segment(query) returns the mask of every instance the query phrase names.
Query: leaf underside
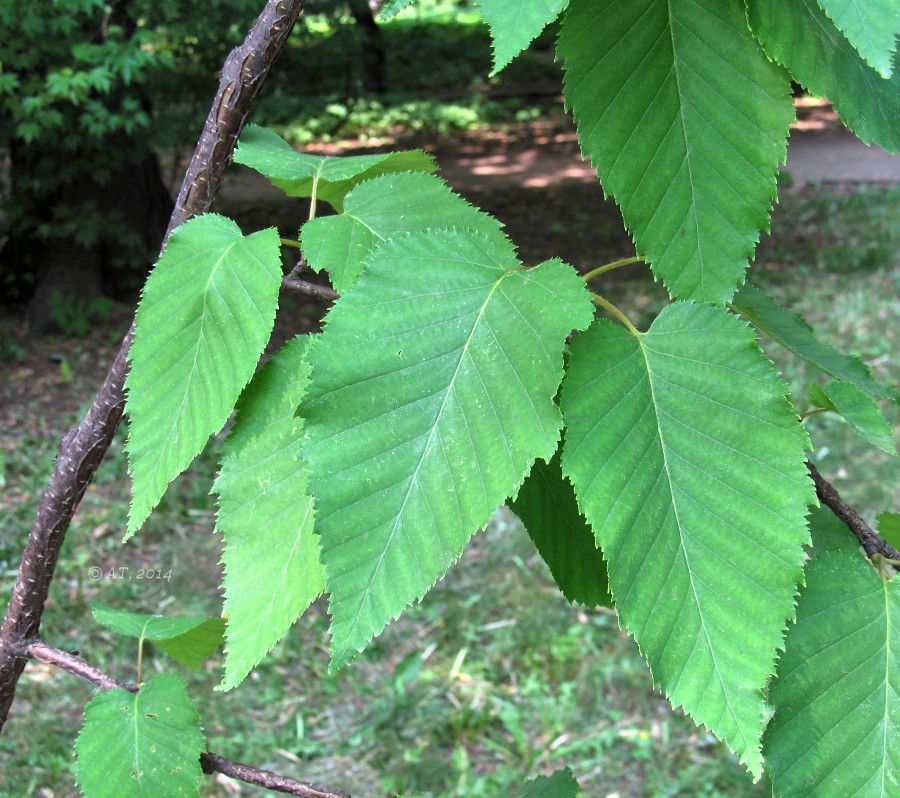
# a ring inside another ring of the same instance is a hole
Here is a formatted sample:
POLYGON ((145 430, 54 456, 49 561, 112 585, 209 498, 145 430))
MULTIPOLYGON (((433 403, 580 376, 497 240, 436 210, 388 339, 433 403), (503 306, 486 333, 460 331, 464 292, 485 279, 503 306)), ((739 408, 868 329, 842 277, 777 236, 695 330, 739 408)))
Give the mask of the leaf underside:
POLYGON ((360 182, 383 174, 406 172, 433 172, 436 167, 433 157, 421 150, 400 151, 369 155, 334 157, 312 155, 298 152, 274 132, 250 124, 245 128, 234 154, 235 162, 249 167, 265 176, 289 197, 310 197, 314 194, 340 212, 347 193, 360 182))
POLYGON ((162 640, 173 638, 187 633, 199 626, 209 619, 205 617, 151 615, 131 612, 107 606, 97 602, 92 602, 91 607, 95 620, 118 635, 147 639, 162 640))
POLYGON ((776 194, 777 165, 785 159, 788 127, 794 116, 788 74, 770 62, 750 34, 741 5, 733 0, 632 0, 572 0, 565 14, 557 52, 564 61, 566 103, 573 111, 581 147, 597 169, 605 191, 615 197, 638 250, 649 261, 657 278, 663 279, 672 297, 722 303, 730 298, 743 276, 762 229, 767 229, 771 202, 776 194))
POLYGON ((117 634, 131 637, 142 638, 154 644, 175 660, 192 669, 198 669, 203 661, 222 644, 226 624, 222 618, 210 617, 171 616, 149 615, 130 612, 106 606, 94 601, 91 606, 95 620, 117 634))
POLYGON ((173 659, 192 670, 199 670, 205 660, 221 646, 224 640, 225 632, 225 620, 221 618, 206 618, 203 622, 186 633, 162 640, 149 638, 151 642, 173 659))
POLYGON ((200 756, 205 746, 199 718, 188 694, 184 680, 176 674, 166 674, 148 681, 137 694, 117 689, 103 692, 94 697, 86 707, 84 725, 75 744, 77 781, 86 798, 145 798, 149 796, 165 796, 173 798, 197 798, 202 777, 200 756))
POLYGON ((840 414, 857 434, 872 445, 891 455, 897 455, 892 429, 882 414, 876 401, 855 384, 847 381, 836 380, 829 383, 821 390, 831 409, 840 414))
POLYGON ((317 271, 326 270, 336 290, 343 294, 357 278, 368 255, 384 241, 409 233, 428 229, 460 227, 480 231, 503 247, 506 241, 499 221, 474 207, 455 193, 439 178, 429 175, 411 173, 378 177, 359 185, 345 199, 343 213, 337 216, 319 217, 306 223, 301 232, 301 242, 310 266, 317 271))
POLYGON ((731 747, 754 774, 761 773, 759 741, 763 726, 764 705, 761 691, 771 673, 802 570, 803 546, 809 539, 805 521, 806 505, 816 500, 804 465, 807 437, 785 397, 786 388, 756 345, 752 331, 733 314, 704 305, 680 303, 667 307, 640 340, 608 321, 599 322, 574 342, 560 403, 567 423, 562 468, 575 487, 581 509, 591 523, 608 564, 610 584, 621 622, 637 641, 655 677, 675 706, 679 705, 731 747))
POLYGON ((549 463, 537 459, 515 498, 508 506, 519 517, 564 596, 571 602, 591 607, 612 605, 607 576, 607 567, 590 526, 579 510, 572 485, 562 474, 559 451, 549 463))
POLYGON ((871 396, 896 401, 900 400, 899 392, 881 384, 873 378, 869 368, 857 357, 846 354, 816 339, 814 332, 802 317, 780 306, 767 294, 749 283, 739 290, 730 304, 770 338, 819 370, 837 379, 852 382, 871 396))
POLYGON ((829 99, 845 124, 865 143, 875 142, 890 152, 900 152, 900 70, 895 70, 889 80, 884 78, 866 63, 814 0, 747 0, 748 16, 752 30, 772 58, 788 68, 798 82, 812 94, 829 99))
POLYGON ((900 5, 894 0, 818 0, 819 5, 867 63, 884 78, 890 77, 893 69, 893 57, 896 50, 896 39, 900 32, 900 5))
POLYGON ((775 712, 765 734, 765 756, 776 794, 782 798, 832 798, 840 795, 861 798, 886 798, 900 793, 900 580, 884 581, 859 551, 832 551, 815 558, 806 568, 806 583, 797 602, 797 623, 789 628, 777 675, 769 691, 769 701, 775 712))
POLYGON ((556 449, 562 417, 553 401, 562 373, 562 349, 571 329, 587 327, 593 314, 589 296, 573 269, 555 260, 524 271, 509 244, 503 247, 477 232, 459 230, 418 233, 390 241, 374 252, 358 281, 332 309, 320 342, 311 350, 312 380, 301 410, 308 427, 302 455, 308 462, 330 601, 333 667, 341 667, 408 604, 420 598, 458 557, 469 538, 520 485, 535 458, 549 458, 556 449))
POLYGON ((162 257, 148 279, 136 315, 136 330, 129 356, 131 367, 126 381, 129 436, 126 446, 134 493, 128 524, 128 536, 135 534, 162 496, 170 482, 189 465, 211 436, 222 429, 246 383, 250 380, 273 326, 282 274, 277 230, 266 229, 245 238, 232 220, 211 213, 192 219, 172 233, 162 257))
POLYGON ((501 71, 539 35, 545 27, 554 21, 567 4, 569 0, 476 0, 476 4, 482 16, 490 27, 493 45, 494 65, 492 75, 501 71))
POLYGON ((213 489, 219 495, 217 528, 224 536, 224 612, 228 618, 225 672, 221 688, 226 690, 235 686, 260 662, 324 588, 324 575, 319 559, 318 541, 313 531, 313 502, 307 491, 306 469, 298 455, 304 422, 294 415, 308 385, 309 367, 306 358, 309 336, 299 336, 288 342, 255 376, 238 402, 236 422, 222 448, 222 467, 213 489))

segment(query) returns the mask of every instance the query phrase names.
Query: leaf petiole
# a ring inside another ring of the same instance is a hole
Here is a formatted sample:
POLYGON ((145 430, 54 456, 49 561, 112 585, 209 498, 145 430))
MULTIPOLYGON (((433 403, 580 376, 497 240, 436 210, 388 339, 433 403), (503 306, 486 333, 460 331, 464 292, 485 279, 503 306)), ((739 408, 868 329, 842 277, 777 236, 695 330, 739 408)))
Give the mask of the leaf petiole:
POLYGON ((313 220, 316 215, 317 197, 318 177, 313 179, 313 180, 310 198, 310 207, 308 220, 313 220))
POLYGON ((642 263, 643 259, 639 257, 630 257, 611 262, 592 270, 581 276, 585 283, 602 274, 617 268, 635 263, 642 263))
POLYGON ((279 243, 283 246, 286 246, 295 248, 300 249, 302 248, 300 242, 293 240, 289 239, 281 238, 279 243))
POLYGON ((601 307, 624 324, 629 331, 636 337, 641 337, 642 333, 636 328, 627 316, 612 303, 596 293, 591 293, 592 297, 595 303, 601 307))

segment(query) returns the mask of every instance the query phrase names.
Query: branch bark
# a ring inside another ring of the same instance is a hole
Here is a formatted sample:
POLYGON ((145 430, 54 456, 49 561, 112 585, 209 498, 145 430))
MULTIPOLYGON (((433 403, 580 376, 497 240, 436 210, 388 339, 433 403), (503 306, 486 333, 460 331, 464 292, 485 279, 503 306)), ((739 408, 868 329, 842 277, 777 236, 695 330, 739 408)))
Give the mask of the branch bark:
POLYGON ((52 665, 87 681, 104 690, 119 689, 134 693, 139 691, 138 684, 122 682, 108 675, 96 667, 88 663, 78 655, 55 648, 40 640, 34 639, 22 645, 20 651, 21 657, 37 660, 52 665))
MULTIPOLYGON (((22 657, 22 644, 37 636, 44 606, 64 538, 77 506, 111 442, 124 410, 124 384, 128 366, 127 359, 134 328, 132 324, 97 396, 81 423, 66 435, 60 445, 53 475, 40 503, 22 559, 12 597, 0 631, 0 732, 6 721, 26 659, 22 657)), ((300 13, 305 0, 269 0, 242 45, 233 50, 223 65, 218 89, 179 194, 162 246, 174 229, 195 214, 207 211, 217 190, 234 145, 257 94, 300 13)))
POLYGON ((815 485, 817 495, 822 503, 829 507, 835 514, 859 540, 870 560, 877 554, 892 560, 900 560, 900 553, 877 534, 865 521, 854 508, 849 505, 840 495, 833 485, 823 478, 821 474, 811 462, 807 462, 808 469, 815 485))
POLYGON ((290 293, 295 293, 313 296, 330 300, 335 300, 339 298, 339 294, 334 289, 304 280, 301 276, 307 269, 307 263, 305 257, 301 257, 289 273, 283 277, 280 290, 290 293))
MULTIPOLYGON (((229 760, 217 754, 208 751, 200 755, 201 767, 205 773, 219 772, 231 778, 280 792, 305 798, 351 798, 348 793, 312 783, 294 779, 266 770, 229 760)), ((76 655, 53 647, 39 640, 32 640, 22 646, 20 652, 21 656, 53 665, 85 680, 104 690, 119 689, 134 693, 140 692, 137 684, 124 683, 105 673, 76 655)))
POLYGON ((207 752, 201 755, 201 765, 205 773, 219 772, 240 781, 264 787, 271 790, 305 798, 351 798, 348 793, 312 783, 292 779, 266 770, 253 767, 245 764, 233 762, 211 752, 207 752))

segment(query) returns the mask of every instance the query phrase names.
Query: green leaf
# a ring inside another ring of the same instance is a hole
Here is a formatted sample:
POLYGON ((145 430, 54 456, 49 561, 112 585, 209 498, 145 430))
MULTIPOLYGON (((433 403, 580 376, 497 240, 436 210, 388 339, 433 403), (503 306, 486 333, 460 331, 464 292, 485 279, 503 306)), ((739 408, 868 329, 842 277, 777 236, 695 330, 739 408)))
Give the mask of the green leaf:
POLYGON ((522 485, 516 498, 509 503, 510 508, 520 519, 565 597, 571 602, 591 607, 612 605, 607 576, 607 567, 600 550, 596 544, 593 531, 579 511, 572 485, 562 474, 559 451, 548 464, 541 460, 536 460, 529 475, 522 485))
POLYGON ((900 33, 900 7, 895 0, 818 0, 820 6, 862 57, 884 78, 890 77, 893 67, 892 58, 896 48, 896 38, 900 33))
POLYGON ((777 166, 785 159, 787 133, 793 114, 788 74, 770 62, 749 33, 741 4, 732 0, 628 0, 572 0, 565 14, 557 52, 565 62, 565 97, 574 114, 581 146, 598 170, 605 191, 615 197, 641 257, 648 259, 657 278, 663 279, 673 297, 722 303, 744 279, 748 258, 753 255, 760 229, 767 229, 771 201, 775 197, 777 166))
POLYGON ((811 554, 815 557, 834 551, 858 552, 860 545, 856 538, 842 521, 827 507, 812 507, 809 522, 812 544, 811 554))
POLYGON ((312 380, 301 411, 307 420, 308 437, 301 452, 309 463, 332 618, 333 668, 343 665, 407 605, 421 597, 458 557, 469 538, 520 485, 535 458, 549 458, 557 447, 562 417, 553 400, 561 378, 564 341, 573 328, 585 328, 593 315, 588 292, 572 268, 553 260, 527 271, 519 264, 509 243, 504 248, 477 232, 460 230, 417 233, 390 241, 374 252, 358 281, 331 310, 322 340, 311 350, 312 380))
POLYGON ((188 694, 184 680, 176 674, 168 674, 151 679, 137 694, 117 689, 103 692, 93 698, 86 707, 84 724, 75 745, 77 781, 86 798, 145 798, 149 796, 166 796, 170 798, 185 798, 198 795, 202 776, 200 756, 205 746, 199 718, 188 694))
POLYGON ((414 0, 388 0, 383 6, 378 15, 379 21, 385 21, 392 18, 411 5, 416 1, 414 0))
POLYGON ((882 385, 873 378, 867 366, 857 357, 848 355, 816 339, 813 330, 802 317, 783 308, 768 295, 756 287, 748 284, 739 290, 732 301, 731 306, 744 316, 763 332, 782 346, 823 372, 835 378, 851 382, 874 397, 900 401, 898 392, 882 385))
POLYGON ((165 640, 175 638, 186 634, 210 620, 222 620, 208 617, 151 615, 131 612, 114 608, 97 602, 92 602, 91 607, 95 620, 118 635, 155 640, 165 640))
POLYGON ((476 0, 476 5, 482 16, 490 27, 493 42, 494 64, 493 75, 499 72, 530 44, 543 30, 546 26, 553 22, 567 4, 569 0, 476 0))
POLYGON ((839 412, 827 395, 822 387, 816 384, 811 384, 808 389, 808 398, 811 404, 816 408, 833 412, 839 412))
POLYGON ((139 638, 151 642, 177 661, 191 669, 198 669, 206 658, 222 644, 225 631, 225 622, 223 618, 205 617, 146 615, 117 609, 93 601, 91 608, 96 621, 119 635, 139 638))
POLYGON ((570 769, 566 768, 555 772, 550 777, 540 776, 527 782, 523 789, 519 794, 518 798, 576 798, 580 793, 579 786, 570 769))
POLYGON ((326 269, 336 290, 341 294, 356 280, 369 253, 382 242, 407 233, 429 229, 458 227, 476 230, 486 234, 501 247, 507 241, 497 220, 479 210, 451 191, 443 181, 433 176, 420 174, 381 176, 358 186, 346 197, 342 215, 317 218, 305 224, 301 232, 301 243, 309 263, 315 271, 326 269))
POLYGON ((802 570, 803 547, 807 542, 806 505, 816 501, 805 465, 806 434, 785 397, 786 387, 757 346, 750 328, 724 309, 681 302, 665 308, 647 332, 637 337, 605 320, 574 341, 560 401, 567 425, 562 464, 608 563, 610 585, 620 619, 641 647, 654 675, 675 706, 679 705, 731 747, 754 774, 762 772, 759 744, 764 712, 762 689, 771 673, 802 570))
POLYGON ((900 514, 886 511, 877 515, 876 518, 878 533, 887 543, 896 549, 900 550, 900 514))
POLYGON ((136 315, 136 330, 129 356, 131 367, 126 383, 130 427, 127 445, 134 496, 128 523, 128 538, 135 533, 161 498, 169 482, 181 473, 202 449, 209 437, 222 429, 242 389, 250 379, 272 329, 282 274, 277 230, 267 229, 245 238, 232 220, 212 214, 193 218, 173 233, 161 258, 148 279, 136 315))
POLYGON ((199 670, 205 660, 222 645, 224 641, 226 626, 224 618, 207 618, 200 624, 184 634, 162 640, 150 639, 154 644, 172 658, 186 667, 195 670, 199 670))
POLYGON ((245 128, 234 154, 235 162, 249 167, 262 174, 290 197, 314 197, 326 201, 340 213, 345 195, 356 185, 375 176, 391 173, 412 172, 433 173, 436 167, 433 157, 421 150, 416 150, 357 156, 331 157, 299 153, 275 133, 254 125, 250 125, 245 128))
POLYGON ((789 629, 777 676, 769 691, 769 701, 775 712, 766 732, 764 744, 768 770, 779 798, 832 798, 836 796, 897 796, 900 784, 900 580, 884 581, 858 551, 827 553, 813 560, 806 568, 806 585, 798 599, 796 624, 789 629))
POLYGON ((303 429, 302 419, 295 417, 295 411, 305 393, 310 373, 306 358, 309 336, 299 336, 288 343, 262 367, 238 401, 236 422, 222 449, 222 467, 213 489, 219 494, 217 528, 224 536, 224 612, 228 619, 225 675, 220 689, 227 690, 239 684, 323 590, 324 574, 319 559, 318 539, 313 532, 313 502, 307 491, 306 470, 298 456, 303 429))
POLYGON ((815 0, 747 0, 748 19, 755 35, 772 58, 787 67, 798 82, 812 94, 829 99, 844 122, 865 143, 875 142, 890 152, 900 152, 900 71, 895 70, 891 78, 886 79, 868 65, 826 15, 815 0))
MULTIPOLYGON (((827 408, 841 415, 857 433, 869 443, 887 453, 896 456, 897 452, 894 442, 892 430, 874 399, 854 383, 840 380, 836 380, 828 383, 820 392, 828 404, 827 408)), ((818 394, 811 390, 811 397, 818 394)))

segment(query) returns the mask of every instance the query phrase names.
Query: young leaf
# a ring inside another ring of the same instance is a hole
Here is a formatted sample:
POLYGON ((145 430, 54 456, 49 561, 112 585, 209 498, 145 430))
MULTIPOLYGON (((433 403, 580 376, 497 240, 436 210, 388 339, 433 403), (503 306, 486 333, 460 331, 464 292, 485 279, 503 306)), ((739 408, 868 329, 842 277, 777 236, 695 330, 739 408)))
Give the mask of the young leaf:
POLYGON ((167 248, 147 281, 136 316, 136 330, 129 356, 131 367, 126 382, 130 426, 127 444, 134 496, 128 523, 128 538, 136 532, 159 501, 170 482, 188 466, 210 437, 224 426, 242 389, 251 377, 273 326, 282 274, 277 230, 268 229, 244 238, 234 221, 211 213, 194 218, 176 230, 169 239, 167 248))
POLYGON ((359 280, 331 310, 322 340, 311 350, 312 380, 301 410, 308 423, 302 454, 309 463, 332 618, 333 668, 343 665, 407 605, 421 597, 458 557, 470 536, 521 483, 535 458, 549 458, 556 449, 562 418, 553 400, 561 378, 563 346, 570 330, 587 326, 592 316, 589 294, 573 269, 555 260, 527 270, 519 264, 509 243, 502 247, 477 231, 425 231, 389 241, 374 252, 359 280))
POLYGON ((769 691, 769 702, 775 711, 764 738, 765 756, 776 794, 782 798, 831 798, 835 796, 896 796, 900 777, 900 580, 884 581, 859 552, 836 551, 815 558, 806 568, 806 585, 798 598, 796 623, 788 631, 778 673, 769 691))
POLYGON ((565 597, 571 602, 590 607, 603 606, 612 607, 612 599, 609 593, 606 564, 596 543, 592 529, 579 511, 571 483, 562 474, 559 451, 548 464, 541 460, 536 460, 515 499, 509 502, 509 507, 519 517, 541 556, 549 567, 554 579, 565 597))
POLYGON ((768 295, 753 285, 747 284, 738 291, 731 303, 732 307, 744 316, 759 329, 782 346, 823 372, 837 379, 852 382, 871 396, 900 402, 900 395, 897 391, 882 385, 873 378, 868 368, 858 357, 847 355, 815 338, 813 329, 800 316, 781 307, 768 295))
POLYGON ((95 620, 117 634, 130 637, 137 637, 153 643, 174 659, 189 668, 198 669, 204 660, 222 644, 225 630, 225 622, 222 618, 206 617, 146 615, 113 608, 93 601, 91 607, 95 620))
POLYGON ((518 798, 577 798, 580 794, 579 786, 571 771, 567 768, 555 772, 550 777, 540 776, 527 782, 523 789, 519 794, 518 798))
POLYGON ((841 415, 859 435, 874 446, 896 457, 897 451, 894 443, 892 430, 874 399, 855 384, 848 381, 837 380, 828 383, 825 387, 811 386, 810 397, 827 404, 821 406, 841 415), (813 387, 819 390, 814 392, 813 387))
POLYGON ((224 611, 228 619, 225 675, 220 689, 226 690, 238 685, 288 630, 291 625, 322 592, 324 581, 317 538, 313 532, 313 502, 306 489, 306 470, 298 456, 304 423, 294 413, 306 390, 310 371, 306 358, 309 336, 299 336, 288 343, 266 363, 245 390, 237 405, 237 417, 233 428, 222 448, 222 467, 213 489, 219 495, 217 529, 224 535, 224 611))
POLYGON ((186 634, 210 620, 222 620, 208 617, 150 615, 131 612, 107 606, 97 602, 92 602, 91 607, 95 620, 118 635, 157 641, 175 638, 186 634))
POLYGON ((886 511, 876 515, 878 534, 890 545, 896 549, 900 550, 900 514, 886 511))
POLYGON ((621 621, 639 644, 657 680, 670 698, 729 745, 756 776, 762 771, 759 745, 764 709, 762 689, 771 673, 802 570, 803 547, 809 540, 805 519, 807 504, 816 501, 805 465, 806 434, 786 399, 786 387, 756 345, 751 329, 726 310, 679 302, 664 309, 648 332, 637 337, 606 320, 575 339, 560 401, 567 426, 562 464, 608 563, 611 589, 621 621))
POLYGON ((247 125, 234 153, 235 162, 249 167, 269 178, 270 182, 291 197, 314 197, 326 201, 340 213, 346 193, 359 183, 379 175, 402 172, 435 172, 434 157, 421 150, 403 151, 361 156, 329 157, 299 153, 275 133, 254 125, 247 125))
POLYGON ((542 32, 545 27, 554 21, 567 4, 569 0, 476 0, 476 4, 482 16, 490 27, 493 42, 494 64, 492 75, 498 73, 520 53, 542 32))
POLYGON ((640 254, 645 254, 657 278, 663 279, 673 297, 721 303, 729 299, 741 281, 762 229, 767 229, 771 201, 775 197, 777 165, 785 159, 787 130, 793 116, 788 73, 771 63, 750 34, 741 4, 732 0, 628 0, 572 0, 565 14, 557 52, 565 62, 565 97, 575 116, 581 147, 598 170, 605 191, 615 197, 640 254))
POLYGON ((893 0, 818 0, 820 6, 866 62, 884 78, 889 78, 893 68, 892 60, 896 47, 896 38, 900 33, 900 6, 893 0))
POLYGON ((309 263, 315 271, 327 270, 333 285, 340 294, 346 291, 359 275, 365 258, 381 242, 407 233, 434 228, 460 227, 480 231, 503 247, 506 241, 500 222, 479 210, 451 191, 443 181, 434 176, 418 174, 380 176, 358 186, 346 198, 342 215, 316 218, 305 224, 301 232, 301 243, 309 263))
POLYGON ((75 744, 77 782, 86 798, 145 798, 149 796, 198 796, 201 779, 200 756, 205 747, 199 718, 188 694, 184 680, 176 674, 168 674, 151 679, 137 694, 117 689, 103 692, 94 697, 86 707, 84 724, 75 744))
POLYGON ((185 633, 166 639, 157 639, 149 638, 151 642, 172 658, 186 667, 193 670, 199 670, 205 660, 223 644, 225 636, 226 627, 224 618, 205 618, 202 623, 185 633))
POLYGON ((828 98, 844 122, 866 145, 874 141, 890 152, 900 152, 900 71, 895 70, 890 79, 886 79, 868 65, 826 15, 815 0, 747 0, 747 12, 752 30, 770 56, 790 70, 796 80, 814 95, 828 98))
POLYGON ((415 2, 415 0, 387 0, 378 15, 378 20, 385 21, 395 16, 415 2))

